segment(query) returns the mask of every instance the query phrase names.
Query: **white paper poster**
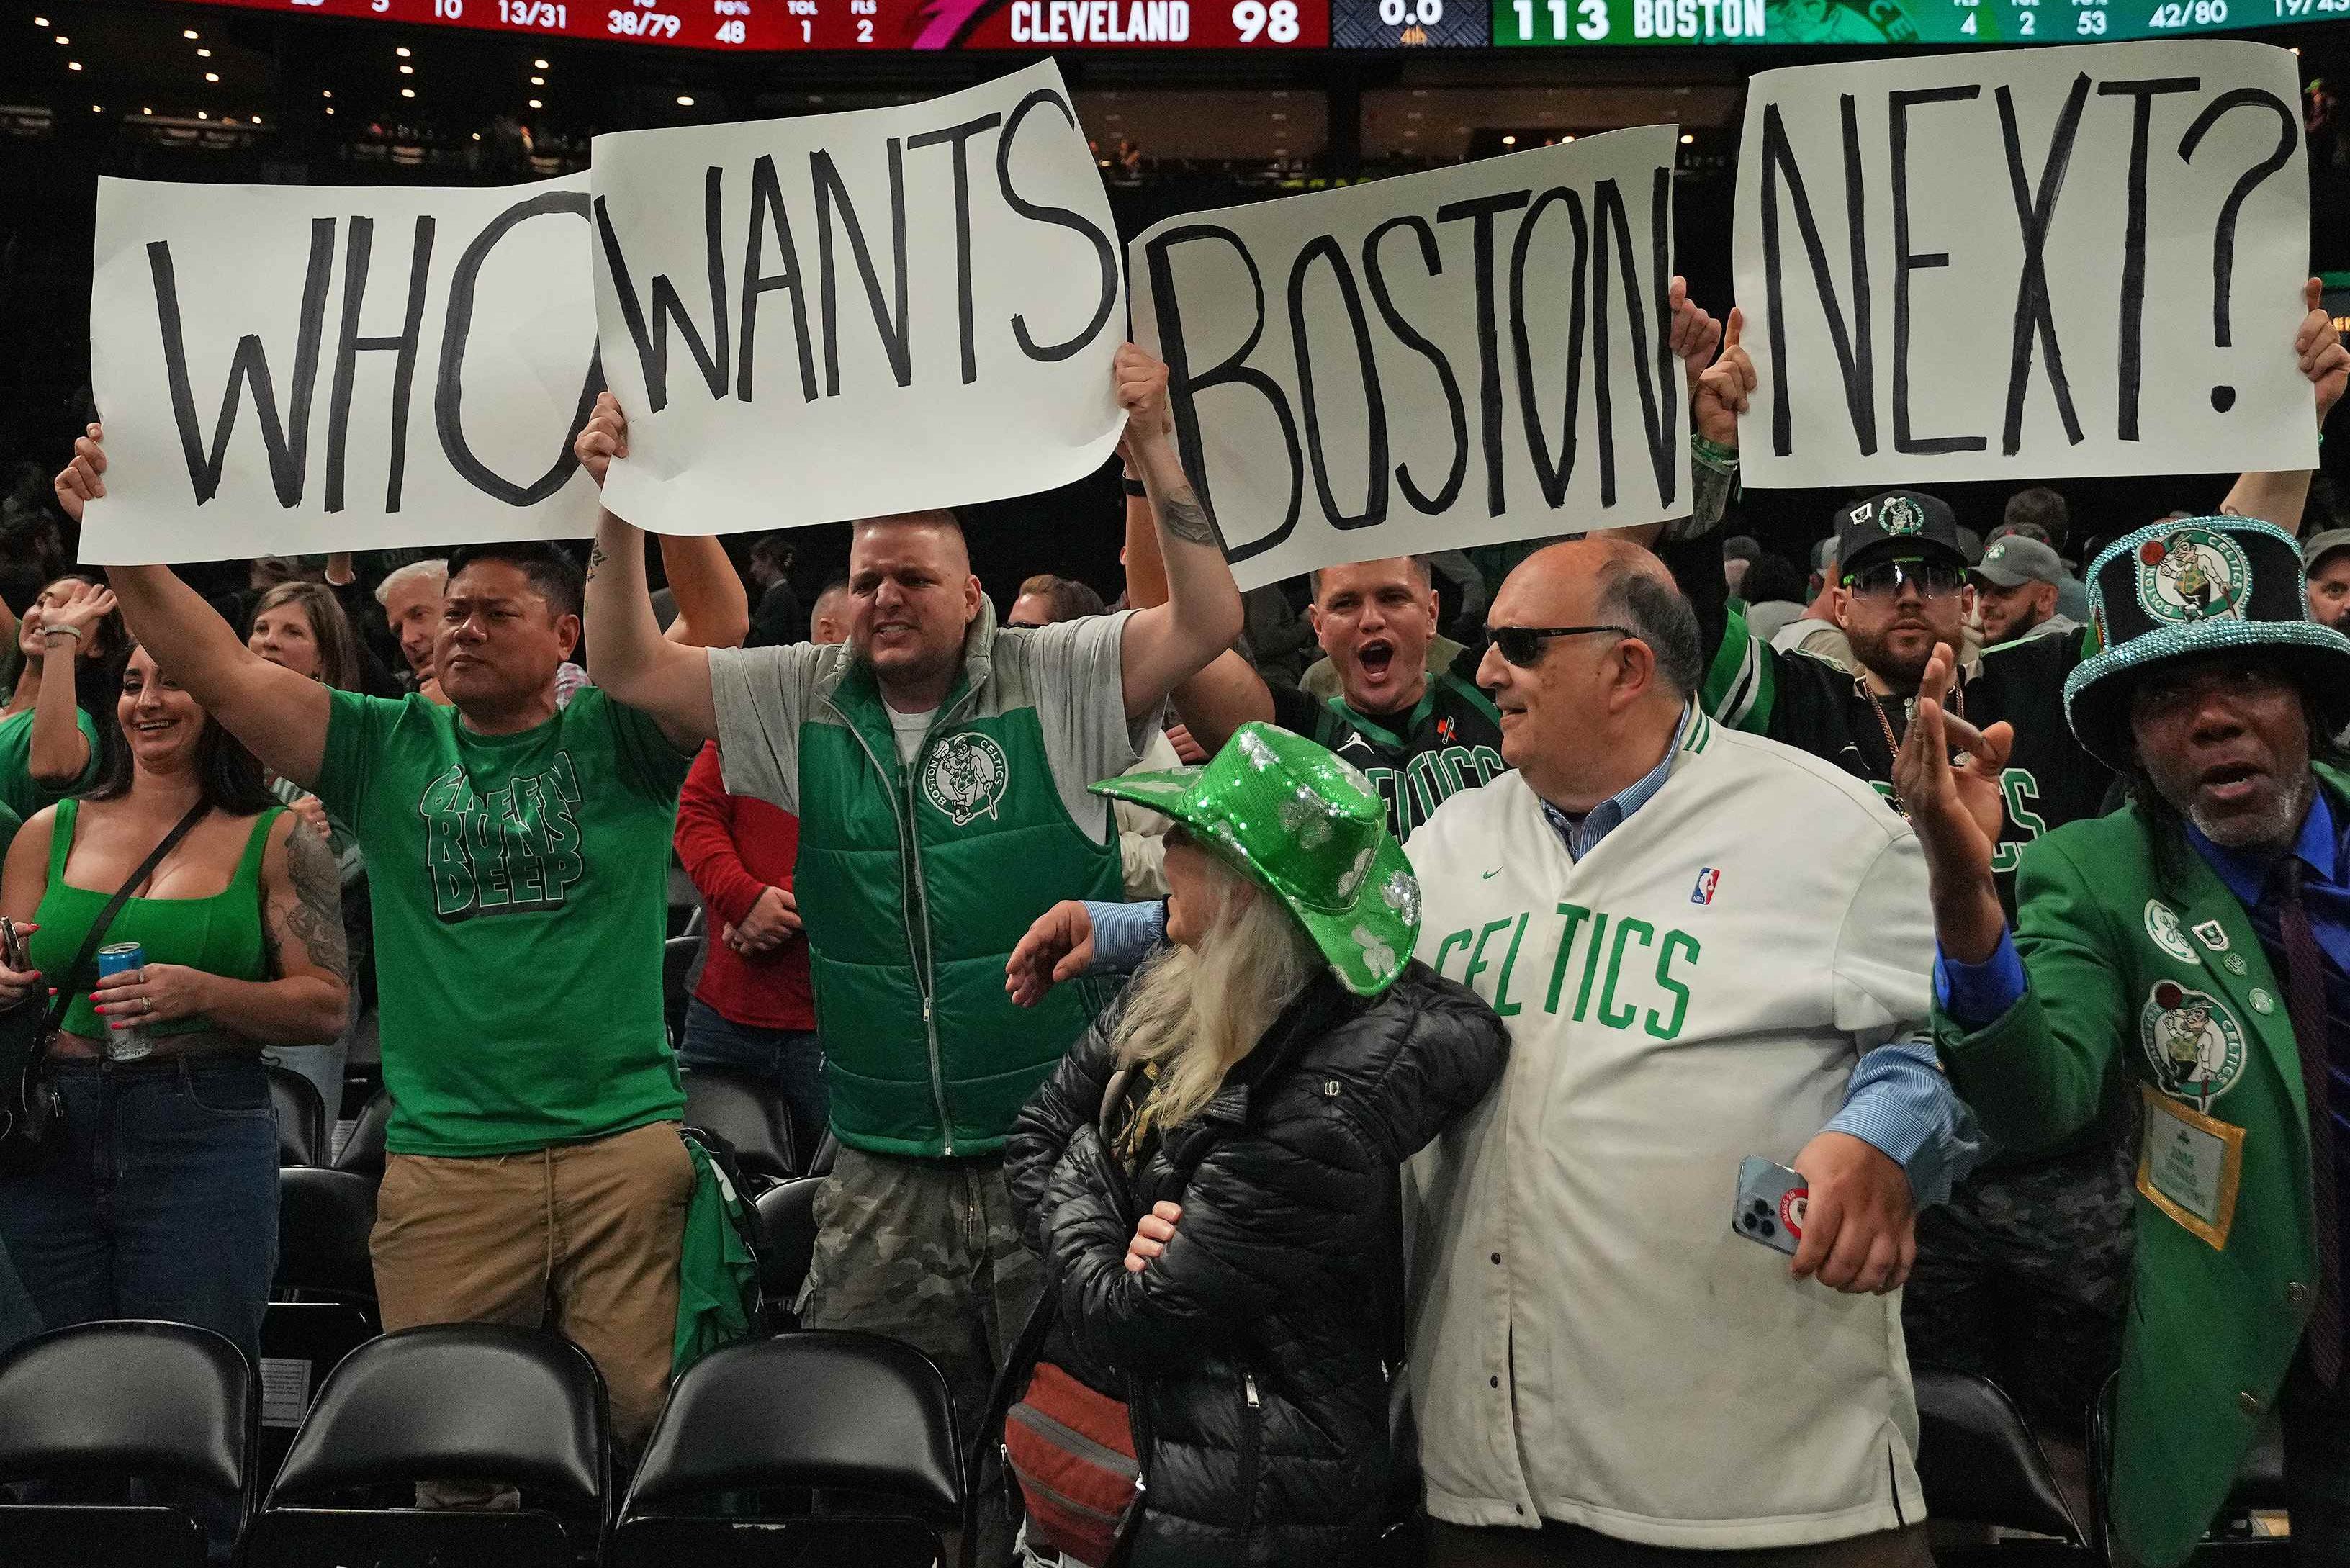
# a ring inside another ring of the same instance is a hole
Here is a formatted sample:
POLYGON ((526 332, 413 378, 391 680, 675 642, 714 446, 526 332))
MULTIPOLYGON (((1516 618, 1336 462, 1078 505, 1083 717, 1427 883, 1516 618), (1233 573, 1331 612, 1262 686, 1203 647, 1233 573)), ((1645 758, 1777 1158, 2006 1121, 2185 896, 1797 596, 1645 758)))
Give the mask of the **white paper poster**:
POLYGON ((91 301, 92 379, 107 438, 109 494, 88 508, 81 558, 97 564, 180 562, 380 546, 578 536, 593 532, 597 493, 570 449, 598 387, 589 261, 588 183, 584 176, 504 189, 236 186, 100 179, 91 301))
POLYGON ((1186 470, 1216 520, 1243 589, 1345 562, 1657 521, 1689 512, 1684 372, 1669 348, 1670 187, 1678 130, 1659 125, 1345 189, 1169 219, 1130 244, 1137 339, 1170 363, 1171 405, 1186 470))
POLYGON ((785 527, 995 499, 1066 484, 1101 466, 1124 428, 1109 370, 1124 332, 1123 282, 1108 202, 1056 68, 1049 60, 989 84, 926 103, 807 118, 618 133, 595 139, 592 169, 597 313, 606 369, 629 420, 629 457, 611 467, 606 498, 617 514, 660 533, 706 533, 785 527))
POLYGON ((2177 40, 1938 57, 1772 70, 1751 80, 1735 200, 1736 292, 1760 384, 1740 431, 1742 479, 1750 487, 1882 486, 1949 481, 2310 468, 2317 457, 2312 397, 2292 351, 2307 271, 2309 213, 2296 62, 2285 49, 2238 40, 2177 40))

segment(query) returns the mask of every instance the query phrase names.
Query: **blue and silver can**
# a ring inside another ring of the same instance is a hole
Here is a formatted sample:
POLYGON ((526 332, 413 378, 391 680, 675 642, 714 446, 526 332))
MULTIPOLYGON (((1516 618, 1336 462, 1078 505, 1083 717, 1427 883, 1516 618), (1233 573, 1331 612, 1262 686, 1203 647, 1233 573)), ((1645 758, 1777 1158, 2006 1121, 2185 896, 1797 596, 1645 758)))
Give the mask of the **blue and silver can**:
MULTIPOLYGON (((154 1045, 143 1025, 116 1028, 109 1025, 102 1044, 106 1058, 116 1061, 134 1061, 151 1055, 154 1045)), ((134 941, 100 946, 95 956, 97 974, 102 981, 122 972, 141 970, 144 966, 143 946, 134 941)))

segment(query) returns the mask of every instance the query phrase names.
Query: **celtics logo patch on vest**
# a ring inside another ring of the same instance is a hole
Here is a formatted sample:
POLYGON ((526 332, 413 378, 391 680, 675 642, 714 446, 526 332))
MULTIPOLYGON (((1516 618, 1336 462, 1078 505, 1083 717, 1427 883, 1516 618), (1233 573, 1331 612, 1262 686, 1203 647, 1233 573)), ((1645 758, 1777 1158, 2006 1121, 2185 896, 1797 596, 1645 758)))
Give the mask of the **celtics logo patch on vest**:
POLYGON ((2160 624, 2190 623, 2214 618, 2241 618, 2251 590, 2251 569, 2241 545, 2227 535, 2207 528, 2183 527, 2167 535, 2147 540, 2137 547, 2136 577, 2138 597, 2147 613, 2160 624))
POLYGON ((966 731, 949 735, 935 744, 924 767, 920 781, 924 796, 959 828, 983 815, 993 820, 1009 783, 1010 769, 1004 753, 995 741, 983 732, 966 731))
POLYGON ((2158 1085, 2165 1094, 2204 1108, 2229 1091, 2240 1076, 2246 1056, 2241 1029, 2223 1004, 2209 994, 2165 979, 2152 988, 2140 1015, 2141 1043, 2158 1085))

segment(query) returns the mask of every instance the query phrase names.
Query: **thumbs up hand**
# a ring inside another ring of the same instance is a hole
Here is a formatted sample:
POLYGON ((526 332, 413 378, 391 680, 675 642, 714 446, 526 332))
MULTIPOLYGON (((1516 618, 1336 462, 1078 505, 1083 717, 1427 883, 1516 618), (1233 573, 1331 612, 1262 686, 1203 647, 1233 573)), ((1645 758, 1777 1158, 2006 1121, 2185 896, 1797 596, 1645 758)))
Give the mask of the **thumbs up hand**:
POLYGON ((1692 423, 1698 435, 1721 446, 1735 448, 1738 442, 1737 420, 1749 407, 1749 400, 1758 382, 1749 353, 1742 348, 1742 311, 1732 306, 1720 358, 1699 378, 1692 394, 1692 423))

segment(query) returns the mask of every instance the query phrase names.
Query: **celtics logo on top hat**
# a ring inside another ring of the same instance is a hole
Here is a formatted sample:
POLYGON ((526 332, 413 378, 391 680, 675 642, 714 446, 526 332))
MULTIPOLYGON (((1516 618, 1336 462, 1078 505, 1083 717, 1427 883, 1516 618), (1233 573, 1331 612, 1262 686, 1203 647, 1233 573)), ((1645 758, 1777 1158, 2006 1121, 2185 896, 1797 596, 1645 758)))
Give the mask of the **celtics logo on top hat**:
POLYGON ((2233 1087, 2245 1064, 2245 1047, 2241 1029, 2223 1003, 2210 995, 2168 979, 2153 985, 2140 1016, 2141 1044, 2158 1088, 2168 1095, 2204 1109, 2233 1087))
POLYGON ((960 828, 984 814, 993 820, 1009 783, 1009 766, 1003 752, 991 737, 979 732, 958 732, 941 740, 931 750, 920 781, 926 799, 960 828))
POLYGON ((2145 540, 2136 551, 2137 596, 2147 614, 2159 623, 2178 623, 2241 616, 2251 589, 2251 568, 2243 548, 2236 539, 2212 529, 2184 526, 2163 535, 2145 540))
POLYGON ((1896 495, 1885 501, 1880 508, 1877 521, 1880 529, 1887 535, 1905 536, 1917 535, 1923 530, 1926 521, 1922 509, 1907 496, 1896 495))

